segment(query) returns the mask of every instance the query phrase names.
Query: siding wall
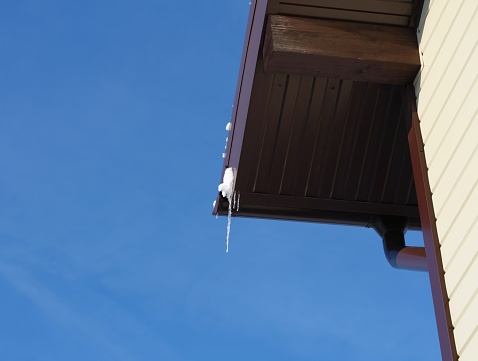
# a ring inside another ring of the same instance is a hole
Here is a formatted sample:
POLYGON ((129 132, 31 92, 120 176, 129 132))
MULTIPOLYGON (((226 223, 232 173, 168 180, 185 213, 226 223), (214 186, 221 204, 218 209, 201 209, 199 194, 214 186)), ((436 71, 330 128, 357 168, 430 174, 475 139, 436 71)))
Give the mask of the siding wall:
POLYGON ((443 262, 457 349, 461 361, 477 361, 478 353, 478 0, 432 0, 425 2, 417 35, 422 59, 422 68, 415 82, 418 113, 420 118, 431 187, 443 262))

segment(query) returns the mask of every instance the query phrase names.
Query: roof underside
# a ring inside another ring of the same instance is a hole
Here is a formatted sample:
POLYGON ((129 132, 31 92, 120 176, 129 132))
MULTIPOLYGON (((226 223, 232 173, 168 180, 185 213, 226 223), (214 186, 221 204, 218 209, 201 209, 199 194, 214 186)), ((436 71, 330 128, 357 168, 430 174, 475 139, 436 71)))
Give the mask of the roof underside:
MULTIPOLYGON (((269 0, 267 6, 267 14, 276 14, 314 18, 343 20, 388 25, 395 25, 416 28, 419 18, 422 2, 415 0, 287 0, 283 1, 279 0, 269 0)), ((262 1, 255 1, 258 3, 262 1)))
MULTIPOLYGON (((233 211, 235 215, 244 216, 370 226, 374 218, 381 215, 407 216, 411 228, 420 228, 420 223, 404 118, 403 86, 285 74, 265 73, 262 57, 262 41, 267 14, 277 14, 415 27, 419 7, 416 1, 362 1, 314 0, 258 1, 252 3, 232 122, 224 168, 232 167, 237 169, 235 191, 240 194, 240 208, 233 211)), ((214 213, 227 214, 228 199, 219 197, 214 213)))

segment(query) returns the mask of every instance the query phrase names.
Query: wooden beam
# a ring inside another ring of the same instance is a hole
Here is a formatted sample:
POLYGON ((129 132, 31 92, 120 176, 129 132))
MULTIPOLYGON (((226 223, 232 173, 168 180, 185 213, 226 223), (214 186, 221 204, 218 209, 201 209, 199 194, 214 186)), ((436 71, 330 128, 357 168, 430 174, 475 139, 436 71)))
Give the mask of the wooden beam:
POLYGON ((277 15, 270 15, 267 23, 263 52, 265 72, 282 73, 371 82, 403 85, 411 83, 420 68, 420 59, 415 31, 411 28, 315 19, 299 18, 277 15))

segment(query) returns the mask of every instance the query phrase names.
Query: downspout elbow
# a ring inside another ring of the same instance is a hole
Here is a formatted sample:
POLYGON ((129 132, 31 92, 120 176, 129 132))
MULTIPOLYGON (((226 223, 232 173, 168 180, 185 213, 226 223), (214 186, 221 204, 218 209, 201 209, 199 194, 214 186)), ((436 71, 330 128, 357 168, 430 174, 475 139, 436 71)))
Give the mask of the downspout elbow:
POLYGON ((382 238, 385 256, 392 267, 399 269, 422 271, 428 271, 428 267, 426 259, 425 247, 418 247, 406 246, 404 235, 406 231, 406 219, 399 217, 381 217, 374 227, 382 238))
POLYGON ((424 247, 406 246, 405 244, 403 231, 392 230, 386 232, 382 237, 385 256, 392 267, 399 269, 422 271, 428 271, 425 248, 424 247))

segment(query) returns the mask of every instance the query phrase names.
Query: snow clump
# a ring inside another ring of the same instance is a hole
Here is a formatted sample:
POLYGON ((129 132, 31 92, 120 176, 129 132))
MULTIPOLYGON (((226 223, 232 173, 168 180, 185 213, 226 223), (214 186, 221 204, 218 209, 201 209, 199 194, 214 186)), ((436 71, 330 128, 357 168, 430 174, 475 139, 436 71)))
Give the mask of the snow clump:
POLYGON ((235 175, 236 171, 235 168, 227 168, 224 173, 223 181, 218 187, 218 191, 221 192, 222 196, 228 199, 229 206, 228 209, 228 219, 226 237, 226 253, 228 253, 230 232, 231 224, 232 213, 233 199, 235 201, 234 193, 235 181, 235 175))
POLYGON ((235 173, 235 169, 233 168, 227 168, 224 173, 223 179, 223 183, 221 183, 218 187, 218 191, 220 191, 223 197, 232 200, 233 193, 234 191, 235 173))

